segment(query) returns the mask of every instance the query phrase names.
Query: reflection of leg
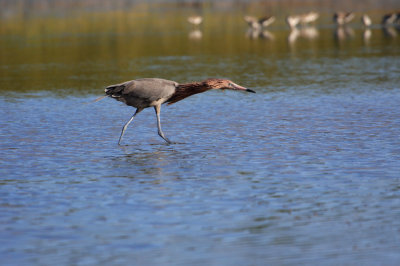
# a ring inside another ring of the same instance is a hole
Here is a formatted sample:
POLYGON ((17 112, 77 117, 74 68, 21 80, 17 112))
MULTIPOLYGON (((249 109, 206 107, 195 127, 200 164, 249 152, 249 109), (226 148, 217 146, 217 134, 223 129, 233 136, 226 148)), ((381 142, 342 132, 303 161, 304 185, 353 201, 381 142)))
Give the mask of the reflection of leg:
POLYGON ((119 146, 120 144, 120 143, 124 134, 124 133, 128 126, 132 121, 137 114, 144 109, 141 109, 137 108, 135 113, 134 114, 127 123, 123 126, 122 130, 118 143, 119 146))
POLYGON ((157 122, 158 132, 159 136, 163 138, 166 142, 170 144, 172 143, 169 139, 165 137, 164 133, 162 132, 160 119, 160 115, 161 105, 158 105, 154 107, 156 114, 157 118, 157 122))

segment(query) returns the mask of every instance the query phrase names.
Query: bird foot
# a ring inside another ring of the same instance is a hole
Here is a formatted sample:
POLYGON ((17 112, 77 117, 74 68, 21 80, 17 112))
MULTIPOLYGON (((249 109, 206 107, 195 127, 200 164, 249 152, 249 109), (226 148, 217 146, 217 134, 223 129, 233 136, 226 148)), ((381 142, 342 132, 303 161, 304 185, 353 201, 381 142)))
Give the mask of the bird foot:
POLYGON ((163 137, 163 138, 167 143, 168 144, 176 144, 176 142, 173 142, 171 141, 167 138, 163 137))

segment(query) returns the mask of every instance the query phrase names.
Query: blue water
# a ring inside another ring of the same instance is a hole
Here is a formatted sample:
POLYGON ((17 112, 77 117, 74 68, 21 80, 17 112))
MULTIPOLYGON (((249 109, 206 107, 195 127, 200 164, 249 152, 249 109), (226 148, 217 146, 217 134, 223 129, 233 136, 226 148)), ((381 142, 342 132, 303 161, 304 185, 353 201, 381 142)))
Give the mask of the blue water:
MULTIPOLYGON (((371 40, 362 40, 363 30, 355 27, 353 36, 342 40, 335 39, 334 28, 329 26, 317 27, 318 37, 303 37, 288 45, 288 29, 272 27, 273 39, 248 39, 245 34, 246 27, 226 31, 221 28, 204 27, 203 37, 195 40, 188 38, 188 28, 161 28, 151 34, 135 29, 115 34, 106 33, 95 18, 77 35, 75 22, 65 18, 65 29, 73 32, 55 34, 50 26, 35 38, 14 32, 14 24, 6 25, 0 36, 1 57, 0 82, 0 265, 322 265, 400 265, 400 38, 387 35, 378 27, 373 27, 371 40), (164 134, 177 144, 168 145, 157 134, 156 117, 152 108, 142 111, 127 129, 121 146, 117 145, 121 128, 135 111, 112 98, 93 103, 107 85, 141 77, 161 77, 181 82, 198 81, 215 76, 229 78, 239 84, 255 90, 257 94, 229 91, 210 91, 190 97, 173 105, 162 107, 161 117, 164 134), (150 38, 152 45, 147 45, 145 38, 150 38)), ((31 21, 33 29, 40 29, 40 21, 31 21)))
POLYGON ((395 264, 399 262, 400 214, 400 118, 398 106, 400 91, 379 89, 356 93, 350 91, 335 94, 288 91, 270 93, 260 88, 256 95, 230 92, 209 92, 162 109, 162 118, 165 134, 180 144, 168 145, 157 135, 154 110, 144 110, 128 129, 122 148, 117 145, 120 128, 134 110, 110 99, 86 105, 93 97, 57 97, 40 93, 1 98, 1 146, 1 255, 4 265, 30 263, 43 265, 56 264, 210 264, 281 264, 330 262, 334 264, 373 263, 395 264))

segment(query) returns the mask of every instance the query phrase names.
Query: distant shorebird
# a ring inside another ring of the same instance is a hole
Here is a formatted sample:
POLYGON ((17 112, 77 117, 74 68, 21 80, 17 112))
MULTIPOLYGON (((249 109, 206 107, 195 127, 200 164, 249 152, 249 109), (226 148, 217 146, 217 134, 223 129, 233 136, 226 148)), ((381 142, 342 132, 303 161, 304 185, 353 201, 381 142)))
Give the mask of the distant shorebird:
POLYGON ((262 27, 267 27, 275 21, 275 17, 273 16, 265 17, 258 19, 254 17, 250 16, 245 16, 244 19, 248 24, 248 25, 250 28, 258 30, 264 28, 262 27))
POLYGON ((292 29, 298 26, 299 25, 306 25, 315 21, 319 18, 319 14, 316 12, 311 12, 303 14, 287 16, 286 19, 286 21, 290 28, 292 28, 292 29))
POLYGON ((187 21, 191 24, 195 25, 196 26, 200 25, 203 21, 203 17, 201 16, 192 16, 188 17, 187 21))
POLYGON ((398 13, 393 13, 385 14, 382 19, 382 25, 387 25, 400 24, 400 12, 398 13))
POLYGON ((368 15, 364 14, 363 14, 361 18, 361 21, 364 26, 367 27, 371 26, 372 22, 372 21, 368 15))
POLYGON ((301 17, 300 22, 302 24, 306 24, 311 23, 315 21, 319 18, 319 14, 316 12, 311 12, 304 14, 299 17, 301 17))
POLYGON ((338 25, 341 26, 346 24, 353 20, 355 16, 353 12, 336 12, 333 17, 334 22, 338 25))
POLYGON ((300 17, 296 15, 297 16, 288 16, 286 17, 286 21, 290 28, 293 29, 297 27, 297 26, 300 22, 300 17))
POLYGON ((120 144, 125 131, 136 115, 146 108, 150 107, 154 107, 156 113, 157 119, 158 134, 168 143, 172 143, 164 134, 161 129, 160 115, 161 107, 163 103, 173 104, 185 98, 195 94, 204 92, 213 89, 225 89, 243 91, 255 93, 255 91, 241 86, 229 80, 212 78, 199 82, 194 82, 182 84, 173 81, 157 78, 145 78, 143 79, 133 80, 114 85, 108 86, 105 90, 106 95, 97 99, 96 101, 108 96, 124 103, 129 106, 135 107, 136 111, 127 123, 123 126, 118 144, 120 144))

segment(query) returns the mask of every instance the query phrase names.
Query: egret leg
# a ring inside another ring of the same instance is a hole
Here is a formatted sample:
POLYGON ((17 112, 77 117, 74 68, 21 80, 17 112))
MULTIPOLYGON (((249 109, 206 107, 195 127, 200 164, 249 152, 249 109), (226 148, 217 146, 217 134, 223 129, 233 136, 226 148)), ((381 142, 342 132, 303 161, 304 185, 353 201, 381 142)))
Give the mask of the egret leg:
POLYGON ((121 141, 125 131, 130 123, 131 123, 134 118, 137 114, 143 110, 144 109, 137 108, 134 114, 127 123, 123 126, 122 130, 118 143, 119 146, 121 142, 121 141))
POLYGON ((157 118, 157 122, 158 132, 159 136, 163 138, 168 144, 169 144, 173 143, 166 137, 162 131, 161 126, 160 115, 161 105, 157 105, 154 107, 156 114, 157 118))

